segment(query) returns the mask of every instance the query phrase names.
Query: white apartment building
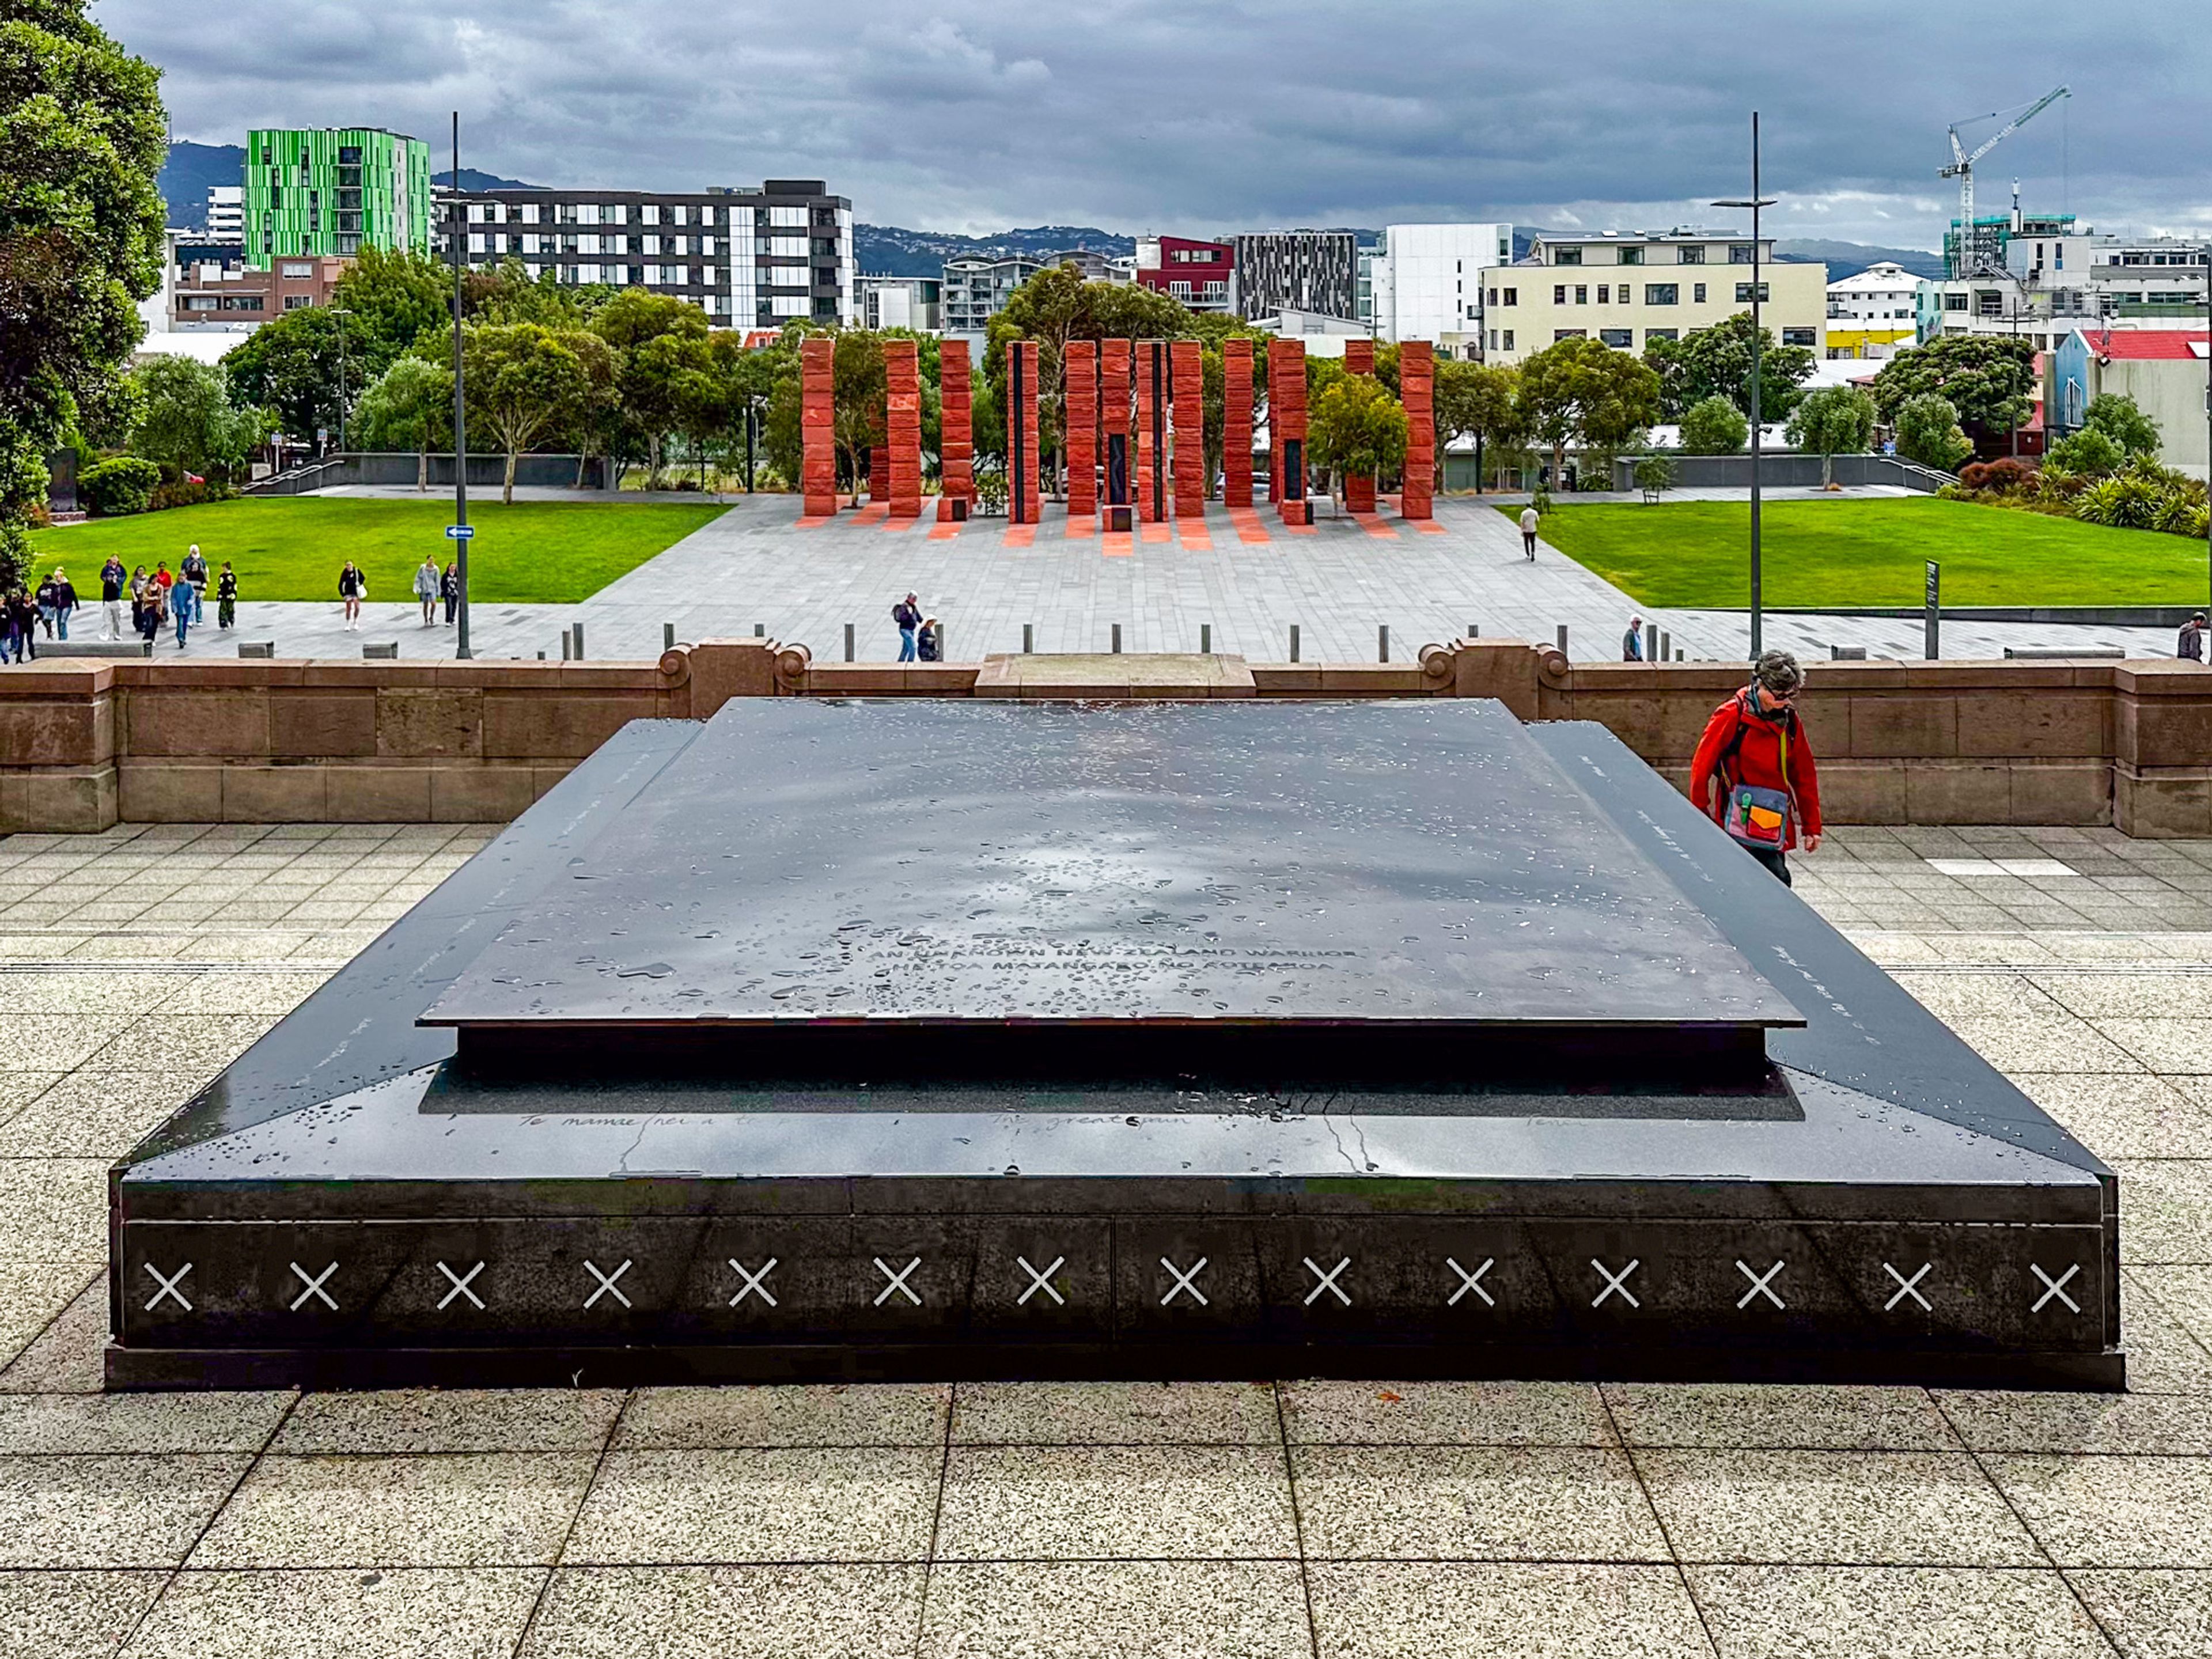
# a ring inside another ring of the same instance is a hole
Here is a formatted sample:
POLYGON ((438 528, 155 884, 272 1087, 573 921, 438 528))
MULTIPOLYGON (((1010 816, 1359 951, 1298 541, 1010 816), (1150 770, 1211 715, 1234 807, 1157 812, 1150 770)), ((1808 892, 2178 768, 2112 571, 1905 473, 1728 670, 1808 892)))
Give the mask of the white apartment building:
POLYGON ((2076 234, 2014 234, 2004 245, 2004 267, 1927 285, 1919 300, 1918 337, 1923 341, 1942 335, 1999 334, 2031 339, 2039 350, 2053 351, 2075 330, 2088 327, 2121 331, 2202 329, 2205 319, 2204 244, 2177 237, 2103 235, 2087 228, 2076 234))
MULTIPOLYGON (((1493 265, 1483 270, 1484 356, 1489 362, 1511 364, 1567 337, 1595 337, 1617 349, 1638 353, 1654 338, 1676 338, 1750 308, 1753 244, 1749 237, 1718 231, 1678 228, 1664 232, 1536 239, 1525 261, 1493 265)), ((1759 278, 1765 288, 1763 320, 1781 343, 1824 352, 1826 325, 1826 267, 1812 264, 1771 264, 1771 239, 1763 239, 1759 246, 1759 278)))
POLYGON ((859 295, 855 308, 861 326, 868 330, 900 329, 933 333, 939 330, 941 320, 941 278, 884 275, 863 275, 858 278, 859 295))
POLYGON ((1361 257, 1366 302, 1376 336, 1384 341, 1425 340, 1434 343, 1443 356, 1474 359, 1482 356, 1485 335, 1484 270, 1511 264, 1512 227, 1500 222, 1448 222, 1386 226, 1382 247, 1361 257))
POLYGON ((1912 345, 1917 338, 1920 289, 1928 283, 1892 262, 1881 262, 1854 275, 1828 283, 1826 292, 1826 356, 1836 359, 1874 359, 1891 356, 1900 345, 1912 345))
POLYGON ((205 233, 208 240, 243 243, 245 234, 243 187, 237 185, 216 185, 208 190, 205 213, 205 233))

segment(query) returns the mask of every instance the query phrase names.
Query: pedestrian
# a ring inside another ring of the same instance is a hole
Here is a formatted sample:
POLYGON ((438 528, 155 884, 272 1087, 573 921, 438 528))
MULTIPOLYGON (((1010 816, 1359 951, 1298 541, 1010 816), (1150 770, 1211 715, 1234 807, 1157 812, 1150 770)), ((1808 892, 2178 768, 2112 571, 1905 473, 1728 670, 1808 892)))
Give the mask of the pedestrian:
POLYGON ((1638 662, 1645 659, 1642 634, 1642 620, 1640 616, 1631 615, 1622 643, 1622 660, 1626 662, 1638 662))
POLYGON ((122 605, 129 574, 119 559, 111 554, 101 568, 100 574, 103 623, 102 640, 118 641, 122 639, 122 605))
POLYGON ((933 663, 941 661, 941 639, 938 620, 934 617, 924 618, 916 635, 916 651, 918 661, 933 663))
POLYGON ((140 597, 137 620, 139 635, 149 647, 157 636, 167 612, 167 595, 157 581, 149 580, 140 597))
POLYGON ((2207 653, 2208 618, 2206 612, 2197 611, 2179 631, 2177 644, 2177 659, 2202 662, 2205 660, 2207 653))
POLYGON ((353 562, 349 560, 344 564, 338 580, 338 592, 343 601, 347 631, 358 631, 360 613, 366 585, 362 574, 353 562))
POLYGON ((177 646, 181 652, 185 647, 189 627, 197 618, 194 591, 189 582, 181 580, 173 584, 169 595, 169 609, 174 625, 177 646))
POLYGON ((419 602, 422 628, 435 626, 435 608, 441 592, 442 581, 441 572, 433 556, 427 554, 422 564, 416 571, 413 580, 413 591, 419 602))
POLYGON ((68 641, 70 618, 79 604, 79 599, 72 583, 68 579, 63 568, 57 566, 53 573, 55 628, 59 639, 68 641))
POLYGON ((169 601, 170 590, 173 587, 176 579, 173 574, 169 571, 165 562, 157 562, 156 570, 149 580, 161 589, 165 610, 169 601))
POLYGON ((452 626, 455 624, 460 592, 457 563, 450 561, 443 571, 441 580, 441 592, 444 603, 444 619, 447 625, 452 626))
POLYGON ((189 549, 179 572, 189 590, 192 624, 198 626, 204 621, 204 597, 209 580, 208 564, 198 544, 192 544, 189 549))
POLYGON ((218 624, 220 629, 228 629, 234 625, 238 581, 229 561, 224 561, 216 584, 218 600, 218 624))
POLYGON ((39 620, 35 603, 19 588, 9 592, 5 599, 5 641, 0 643, 0 658, 10 658, 18 665, 35 658, 35 633, 39 620))
POLYGON ((1524 507, 1519 520, 1525 555, 1528 561, 1534 562, 1536 557, 1537 533, 1540 523, 1540 515, 1533 502, 1524 507))
POLYGON ((34 598, 38 620, 48 637, 52 637, 54 633, 56 605, 55 584, 53 576, 50 574, 38 584, 34 598))
POLYGON ((1704 730, 1692 762, 1690 799, 1776 877, 1790 884, 1785 854, 1801 843, 1808 854, 1816 850, 1822 837, 1816 763, 1795 704, 1804 681, 1797 659, 1786 652, 1766 651, 1756 660, 1751 684, 1717 708, 1704 730))
POLYGON ((901 636, 900 662, 915 661, 917 656, 916 632, 924 620, 918 607, 918 595, 910 592, 893 608, 892 616, 901 636))

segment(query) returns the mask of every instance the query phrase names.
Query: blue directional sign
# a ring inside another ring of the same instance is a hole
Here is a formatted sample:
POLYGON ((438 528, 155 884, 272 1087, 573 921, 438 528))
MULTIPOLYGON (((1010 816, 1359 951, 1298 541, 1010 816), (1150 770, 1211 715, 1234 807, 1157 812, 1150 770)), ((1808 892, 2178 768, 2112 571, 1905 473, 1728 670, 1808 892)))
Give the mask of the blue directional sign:
POLYGON ((463 525, 448 526, 446 530, 446 535, 450 540, 463 541, 473 538, 476 532, 476 526, 463 525))

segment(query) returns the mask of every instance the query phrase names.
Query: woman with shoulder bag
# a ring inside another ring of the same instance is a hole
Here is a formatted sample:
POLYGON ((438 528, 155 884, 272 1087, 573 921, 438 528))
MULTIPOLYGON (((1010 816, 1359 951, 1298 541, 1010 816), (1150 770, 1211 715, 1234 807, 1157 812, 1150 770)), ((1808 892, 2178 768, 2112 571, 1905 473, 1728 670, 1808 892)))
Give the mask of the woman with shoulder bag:
POLYGON ((1786 884, 1791 882, 1785 853, 1801 845, 1808 854, 1817 849, 1822 836, 1816 762, 1795 705, 1804 683, 1803 672, 1793 655, 1770 650, 1758 659, 1750 684, 1716 709, 1698 742, 1692 762, 1690 798, 1746 850, 1786 884))

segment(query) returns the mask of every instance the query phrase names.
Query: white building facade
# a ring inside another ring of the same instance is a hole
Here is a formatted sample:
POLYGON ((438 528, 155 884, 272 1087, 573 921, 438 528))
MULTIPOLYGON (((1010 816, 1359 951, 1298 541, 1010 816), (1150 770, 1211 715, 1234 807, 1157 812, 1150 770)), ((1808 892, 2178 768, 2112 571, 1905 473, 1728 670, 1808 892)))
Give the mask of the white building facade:
POLYGON ((1376 337, 1387 342, 1430 341, 1446 356, 1478 359, 1483 356, 1486 310, 1483 271, 1511 263, 1512 226, 1501 222, 1392 224, 1385 228, 1383 244, 1367 265, 1369 297, 1376 337))
POLYGON ((1893 262, 1882 262, 1827 285, 1826 356, 1838 359, 1877 359, 1890 356, 1900 347, 1917 342, 1921 289, 1931 284, 1893 262))
POLYGON ((205 210, 205 231, 209 240, 243 243, 245 235, 244 192, 241 185, 216 185, 209 188, 205 210))

